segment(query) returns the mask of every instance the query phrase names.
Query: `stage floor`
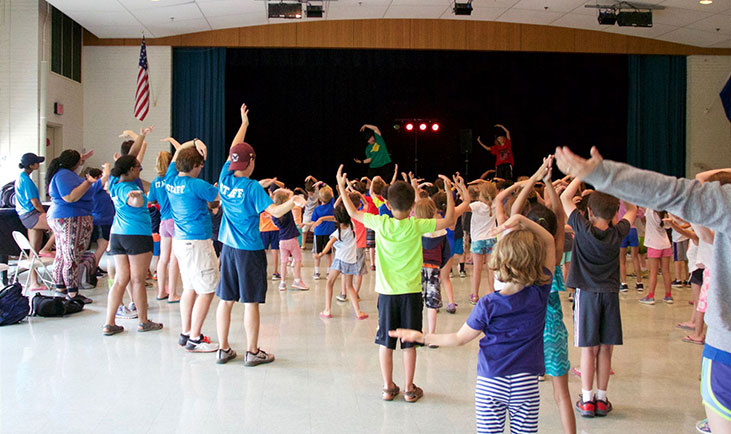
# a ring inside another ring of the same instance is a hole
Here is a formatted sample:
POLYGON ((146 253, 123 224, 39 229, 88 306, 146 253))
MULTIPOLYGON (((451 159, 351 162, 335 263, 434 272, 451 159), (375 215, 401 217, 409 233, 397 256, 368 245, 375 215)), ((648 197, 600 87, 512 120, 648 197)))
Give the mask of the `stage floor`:
MULTIPOLYGON (((312 258, 307 251, 303 273, 310 292, 278 291, 278 281, 270 282, 266 305, 262 306, 261 348, 276 355, 275 363, 251 368, 244 367, 245 340, 242 304, 234 307, 230 343, 240 356, 226 365, 215 364, 215 354, 189 354, 176 345, 180 326, 178 305, 155 301, 155 287, 149 288, 151 319, 165 323, 162 332, 136 333, 136 320, 117 320, 127 331, 109 338, 102 335, 107 289, 106 278, 101 278, 97 289, 82 292, 95 300, 83 312, 64 318, 36 318, 0 329, 0 433, 9 433, 285 433, 469 433, 475 431, 473 396, 476 373, 478 341, 459 348, 419 349, 415 383, 424 389, 425 397, 417 403, 405 403, 400 395, 394 402, 382 402, 378 347, 373 343, 377 326, 375 273, 368 273, 361 292, 361 308, 372 316, 364 321, 356 321, 350 303, 333 302, 333 319, 325 320, 318 316, 324 305, 325 280, 312 281, 312 258)), ((687 333, 674 325, 691 317, 690 288, 674 289, 675 305, 641 306, 636 290, 620 295, 625 345, 615 349, 609 395, 615 409, 608 418, 576 419, 580 433, 693 433, 696 421, 705 417, 698 390, 702 347, 680 341, 687 333)), ((470 278, 453 278, 458 307, 455 316, 442 311, 438 315, 438 331, 456 331, 464 322, 473 306, 468 303, 470 278)), ((540 432, 561 433, 560 422, 549 379, 541 385, 540 432)), ((215 340, 215 300, 203 329, 215 340)), ((571 304, 562 292, 565 322, 572 337, 571 304)), ((395 381, 403 388, 401 355, 395 352, 395 381)), ((580 392, 580 378, 570 374, 571 397, 575 402, 580 392)), ((579 363, 579 351, 569 343, 572 367, 579 363)))

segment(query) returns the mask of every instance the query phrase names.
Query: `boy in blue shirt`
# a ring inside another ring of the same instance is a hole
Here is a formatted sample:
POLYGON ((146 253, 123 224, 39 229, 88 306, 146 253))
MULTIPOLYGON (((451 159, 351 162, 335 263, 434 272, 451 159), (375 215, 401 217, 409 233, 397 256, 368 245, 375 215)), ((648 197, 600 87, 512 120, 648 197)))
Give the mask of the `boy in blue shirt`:
POLYGON ((252 147, 243 141, 249 124, 247 106, 242 103, 241 112, 242 123, 232 143, 229 158, 222 168, 219 180, 220 198, 223 212, 219 234, 219 239, 223 244, 221 252, 221 279, 216 292, 220 299, 217 310, 217 332, 220 343, 217 356, 217 364, 224 364, 236 357, 236 352, 229 346, 228 339, 232 309, 235 302, 240 301, 245 304, 245 328, 247 336, 247 349, 244 362, 246 366, 254 366, 274 361, 274 356, 258 348, 259 326, 259 303, 265 303, 267 286, 267 262, 262 239, 259 230, 259 215, 263 212, 267 212, 278 219, 290 211, 294 205, 304 206, 305 202, 301 197, 296 196, 279 205, 275 205, 260 183, 250 178, 255 166, 255 153, 252 147))
POLYGON ((182 331, 178 343, 190 352, 213 352, 219 347, 207 337, 201 334, 201 329, 220 279, 219 264, 212 242, 212 225, 207 203, 218 199, 218 189, 198 177, 205 161, 206 147, 200 140, 195 139, 181 146, 176 152, 166 174, 165 183, 175 225, 173 244, 173 251, 178 260, 184 290, 180 304, 182 331))

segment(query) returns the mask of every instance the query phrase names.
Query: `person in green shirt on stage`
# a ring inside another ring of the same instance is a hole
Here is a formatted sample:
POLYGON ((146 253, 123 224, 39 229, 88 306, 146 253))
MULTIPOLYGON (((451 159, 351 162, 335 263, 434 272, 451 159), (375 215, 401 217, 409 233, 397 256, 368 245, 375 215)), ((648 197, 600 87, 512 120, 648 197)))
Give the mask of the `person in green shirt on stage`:
POLYGON ((366 124, 361 127, 360 131, 364 133, 368 144, 366 148, 366 160, 353 159, 357 164, 369 164, 368 177, 373 178, 379 175, 385 179, 389 176, 392 171, 392 161, 388 152, 386 145, 379 128, 373 125, 366 124))

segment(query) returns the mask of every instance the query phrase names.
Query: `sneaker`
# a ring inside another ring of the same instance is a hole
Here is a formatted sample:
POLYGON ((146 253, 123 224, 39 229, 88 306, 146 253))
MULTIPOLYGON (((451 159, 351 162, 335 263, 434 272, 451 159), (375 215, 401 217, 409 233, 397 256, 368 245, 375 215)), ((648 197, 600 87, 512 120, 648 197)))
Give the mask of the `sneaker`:
POLYGON ((309 289, 309 287, 305 285, 305 283, 303 281, 296 279, 293 283, 291 287, 293 289, 299 290, 302 291, 308 291, 309 289))
POLYGON ((256 366, 262 364, 272 363, 275 359, 274 355, 266 353, 260 348, 256 354, 247 351, 245 357, 245 366, 256 366))
POLYGON ((696 430, 700 433, 711 433, 711 430, 707 418, 697 422, 696 426, 696 430))
POLYGON ((138 315, 136 311, 134 312, 129 310, 126 306, 122 305, 121 304, 118 308, 115 316, 119 319, 134 319, 138 317, 138 315))
POLYGON ((316 280, 320 280, 321 277, 319 272, 315 272, 313 275, 313 279, 316 280))
POLYGON ((683 281, 682 283, 684 287, 688 287, 690 286, 690 282, 688 281, 683 281))
POLYGON ((459 277, 462 278, 466 278, 467 276, 466 272, 464 271, 459 271, 459 277))
POLYGON ((682 281, 678 280, 673 280, 671 283, 672 287, 679 288, 683 286, 683 285, 682 281))
POLYGON ((287 286, 285 282, 283 280, 281 283, 280 281, 279 288, 278 286, 279 291, 285 291, 287 290, 287 286))
POLYGON ((446 309, 446 312, 452 314, 456 313, 456 308, 457 304, 453 303, 450 303, 446 309))
POLYGON ((273 273, 272 276, 271 280, 276 281, 281 279, 281 275, 278 273, 273 273))
POLYGON ((197 341, 190 338, 188 340, 185 349, 189 352, 215 352, 218 348, 218 344, 211 342, 209 337, 207 340, 204 336, 200 336, 202 337, 197 341))
POLYGON ((470 302, 472 305, 476 305, 479 300, 479 298, 478 296, 474 294, 470 294, 470 302))
POLYGON ((342 302, 346 302, 347 300, 347 299, 346 295, 342 294, 339 294, 335 297, 337 301, 342 302))
POLYGON ((635 287, 638 292, 642 292, 644 289, 643 283, 636 283, 636 285, 635 287))
POLYGON ((137 331, 140 332, 145 332, 161 330, 163 328, 163 324, 161 323, 157 323, 150 320, 146 321, 148 322, 143 323, 139 323, 138 326, 137 331))
POLYGON ((450 279, 455 278, 455 273, 452 271, 450 271, 449 276, 450 279))
POLYGON ((69 300, 77 300, 83 302, 84 305, 89 304, 93 302, 93 300, 89 298, 84 296, 81 294, 77 292, 77 296, 71 297, 67 294, 66 293, 66 298, 69 300))
POLYGON ((595 417, 596 404, 592 401, 585 402, 581 397, 576 403, 575 407, 576 409, 582 417, 591 418, 595 417))
POLYGON ((227 349, 229 350, 218 349, 217 354, 217 358, 216 363, 219 364, 224 364, 231 360, 235 359, 237 356, 236 352, 231 348, 227 349))
POLYGON ((663 298, 663 301, 667 304, 673 304, 674 302, 674 300, 672 296, 667 296, 663 298))
POLYGON ((652 297, 646 296, 639 300, 641 304, 654 305, 655 303, 654 297, 652 297))
POLYGON ((627 283, 621 283, 620 286, 619 291, 622 292, 626 292, 628 291, 628 287, 627 283))
POLYGON ((595 416, 599 417, 603 417, 608 415, 612 410, 612 405, 607 399, 603 400, 595 400, 595 416))
POLYGON ((136 306, 134 302, 131 302, 129 305, 128 309, 133 312, 137 312, 136 306))
POLYGON ((95 273, 97 277, 101 277, 107 273, 99 267, 98 266, 95 273))
POLYGON ((189 336, 181 333, 179 336, 178 345, 182 347, 185 347, 189 339, 189 336))

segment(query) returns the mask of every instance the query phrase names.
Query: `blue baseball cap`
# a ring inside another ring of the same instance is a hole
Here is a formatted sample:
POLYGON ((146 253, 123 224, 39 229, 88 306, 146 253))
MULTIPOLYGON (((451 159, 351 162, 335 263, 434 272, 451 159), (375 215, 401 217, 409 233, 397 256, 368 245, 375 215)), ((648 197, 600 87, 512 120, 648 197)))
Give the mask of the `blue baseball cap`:
POLYGON ((43 162, 45 161, 45 157, 40 157, 33 153, 25 153, 21 158, 21 163, 24 167, 28 167, 34 164, 43 162))

